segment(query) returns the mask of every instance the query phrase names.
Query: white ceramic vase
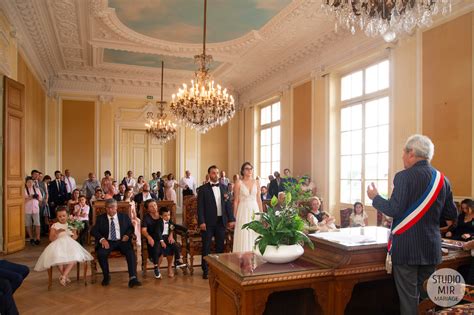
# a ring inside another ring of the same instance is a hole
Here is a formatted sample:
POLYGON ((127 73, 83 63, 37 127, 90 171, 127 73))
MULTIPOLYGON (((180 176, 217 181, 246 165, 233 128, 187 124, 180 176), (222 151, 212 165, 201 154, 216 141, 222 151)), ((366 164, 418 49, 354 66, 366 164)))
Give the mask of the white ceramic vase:
POLYGON ((293 261, 303 255, 304 251, 303 247, 298 244, 293 245, 282 245, 278 246, 268 245, 267 246, 264 254, 262 256, 257 246, 256 251, 260 254, 265 261, 271 263, 288 263, 293 261))

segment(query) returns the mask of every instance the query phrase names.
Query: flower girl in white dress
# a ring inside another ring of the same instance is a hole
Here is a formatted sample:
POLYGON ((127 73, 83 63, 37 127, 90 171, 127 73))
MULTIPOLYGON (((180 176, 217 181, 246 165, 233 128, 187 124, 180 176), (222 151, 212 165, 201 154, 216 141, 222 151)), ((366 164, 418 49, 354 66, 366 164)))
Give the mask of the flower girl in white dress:
POLYGON ((51 226, 49 238, 51 242, 44 250, 38 260, 34 268, 35 271, 43 271, 48 269, 52 266, 57 266, 61 274, 58 281, 64 286, 70 281, 68 275, 76 262, 80 262, 89 261, 93 259, 89 252, 82 247, 76 240, 78 235, 76 230, 72 231, 68 228, 67 220, 68 216, 66 207, 58 207, 56 212, 58 221, 51 226))
POLYGON ((258 236, 253 230, 247 229, 242 230, 242 226, 250 221, 254 220, 254 213, 262 212, 262 206, 260 184, 258 180, 253 179, 253 166, 248 162, 246 162, 242 165, 241 170, 242 180, 237 182, 234 189, 234 215, 236 219, 234 234, 233 252, 242 252, 253 251, 255 241, 258 236))

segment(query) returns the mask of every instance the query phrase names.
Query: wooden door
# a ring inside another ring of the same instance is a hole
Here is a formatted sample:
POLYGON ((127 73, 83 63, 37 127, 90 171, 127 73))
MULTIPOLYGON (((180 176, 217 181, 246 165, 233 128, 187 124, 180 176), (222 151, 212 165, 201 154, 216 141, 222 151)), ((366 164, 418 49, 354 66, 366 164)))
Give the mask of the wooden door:
POLYGON ((5 252, 10 253, 22 250, 25 246, 24 198, 23 196, 24 178, 24 129, 24 86, 20 83, 6 77, 4 78, 4 101, 3 124, 4 145, 3 158, 3 185, 4 189, 3 202, 3 218, 4 248, 5 252))
POLYGON ((121 133, 121 152, 119 164, 120 173, 118 177, 121 178, 126 175, 127 170, 133 170, 135 179, 142 174, 148 181, 151 177, 151 173, 158 170, 161 170, 163 165, 163 146, 159 144, 156 140, 148 135, 145 130, 123 129, 121 133))

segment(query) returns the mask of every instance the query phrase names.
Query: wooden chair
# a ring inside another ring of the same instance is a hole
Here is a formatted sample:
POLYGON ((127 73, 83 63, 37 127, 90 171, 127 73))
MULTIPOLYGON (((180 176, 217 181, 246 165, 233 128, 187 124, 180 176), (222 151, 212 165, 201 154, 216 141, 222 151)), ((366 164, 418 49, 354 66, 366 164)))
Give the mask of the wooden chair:
MULTIPOLYGON (((48 270, 48 290, 51 290, 52 284, 53 267, 50 267, 48 270)), ((85 262, 84 263, 83 271, 84 281, 84 285, 87 286, 87 275, 88 265, 87 261, 85 262)), ((80 264, 78 261, 76 267, 77 272, 76 279, 78 282, 80 279, 80 264)))
MULTIPOLYGON (((92 208, 92 221, 91 228, 95 225, 97 217, 102 214, 106 213, 105 201, 94 201, 92 208)), ((98 240, 94 240, 94 246, 90 254, 95 258, 91 261, 91 282, 94 283, 96 282, 97 271, 97 265, 98 261, 97 256, 95 249, 95 242, 98 240)), ((126 214, 131 218, 131 206, 129 202, 117 202, 117 212, 126 214)), ((137 263, 137 247, 136 238, 133 234, 132 239, 132 245, 135 257, 135 264, 137 263)), ((125 257, 118 250, 112 252, 108 259, 121 258, 125 257)), ((135 265, 135 269, 137 266, 135 265)))
MULTIPOLYGON (((173 219, 173 214, 176 218, 176 204, 172 201, 157 201, 158 211, 162 207, 166 207, 170 212, 171 220, 174 222, 176 229, 173 231, 176 242, 180 244, 183 258, 185 259, 184 262, 187 266, 186 250, 184 245, 182 233, 178 234, 176 230, 185 229, 178 224, 173 219), (178 242, 177 235, 181 236, 181 242, 178 242)), ((153 268, 148 268, 148 257, 149 259, 148 250, 148 245, 147 240, 142 234, 141 239, 142 274, 145 279, 146 277, 146 271, 153 268)), ((144 217, 148 211, 144 207, 144 203, 140 203, 140 213, 141 219, 142 223, 144 217)), ((187 275, 187 268, 182 268, 183 274, 187 275)))
MULTIPOLYGON (((52 285, 52 281, 53 267, 48 268, 48 290, 51 290, 52 285)), ((87 285, 87 277, 86 279, 87 271, 87 262, 84 262, 84 285, 87 285)), ((80 264, 78 261, 77 264, 76 269, 77 273, 76 278, 78 282, 80 279, 80 264)), ((49 222, 49 230, 53 224, 57 222, 57 219, 50 219, 49 222)), ((72 213, 74 209, 74 206, 70 207, 69 208, 69 213, 72 213)))
POLYGON ((340 224, 341 228, 345 228, 350 226, 350 216, 352 212, 352 208, 348 208, 340 210, 340 224))
MULTIPOLYGON (((185 204, 183 205, 186 216, 183 222, 183 226, 186 230, 175 232, 182 237, 186 248, 186 264, 188 261, 189 256, 189 261, 188 265, 191 275, 193 275, 194 269, 194 255, 202 255, 202 239, 200 229, 198 225, 198 214, 197 216, 198 207, 197 196, 191 196, 191 198, 187 198, 185 204)), ((232 251, 233 243, 233 230, 228 230, 226 231, 224 247, 225 252, 232 251)), ((214 242, 211 246, 211 252, 215 251, 215 245, 214 242)))

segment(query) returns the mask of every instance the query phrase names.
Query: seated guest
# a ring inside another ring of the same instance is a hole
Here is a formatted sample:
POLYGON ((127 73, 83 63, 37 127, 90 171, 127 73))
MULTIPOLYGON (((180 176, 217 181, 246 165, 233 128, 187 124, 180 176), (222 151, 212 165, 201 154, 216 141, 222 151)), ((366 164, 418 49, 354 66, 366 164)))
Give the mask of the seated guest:
POLYGON ((102 200, 104 200, 104 195, 102 189, 99 187, 97 187, 95 191, 95 193, 90 200, 91 202, 91 203, 95 201, 102 200))
MULTIPOLYGON (((474 285, 474 257, 471 257, 471 261, 467 279, 466 280, 466 284, 470 285, 474 285)), ((474 256, 474 240, 470 240, 472 241, 465 242, 463 245, 463 249, 471 251, 471 256, 474 256)))
POLYGON ((474 220, 473 201, 470 199, 464 199, 461 203, 461 213, 458 218, 456 227, 454 228, 452 232, 447 232, 445 237, 451 238, 457 240, 462 240, 466 241, 471 239, 474 235, 474 220))
POLYGON ((134 200, 136 204, 137 208, 137 214, 140 218, 140 207, 143 202, 153 199, 156 200, 158 199, 156 195, 152 192, 150 192, 150 187, 148 183, 144 183, 143 187, 142 188, 142 192, 141 192, 136 195, 135 194, 134 200))
POLYGON ((90 209, 89 205, 86 204, 86 198, 84 195, 80 195, 78 199, 79 199, 79 203, 74 207, 74 213, 73 213, 76 218, 84 223, 84 227, 80 232, 78 239, 79 243, 84 246, 85 245, 87 241, 87 237, 89 229, 89 217, 90 209))
POLYGON ((114 199, 117 201, 123 201, 125 197, 125 194, 124 194, 127 188, 122 182, 119 186, 119 190, 118 193, 113 196, 113 200, 114 199))
POLYGON ((11 285, 8 280, 7 280, 0 278, 0 314, 15 315, 19 314, 16 304, 13 297, 13 291, 11 285))
MULTIPOLYGON (((176 268, 180 268, 186 266, 181 260, 180 252, 181 252, 180 246, 175 241, 172 233, 175 228, 174 224, 170 218, 170 210, 166 207, 161 207, 159 211, 160 217, 159 222, 159 226, 161 233, 161 237, 160 242, 162 249, 162 254, 167 257, 168 265, 168 277, 175 277, 172 269, 173 259, 174 258, 176 268)), ((159 264, 161 264, 161 256, 160 260, 159 264)))
POLYGON ((161 274, 159 268, 161 252, 161 246, 160 239, 161 241, 160 220, 160 216, 158 212, 158 208, 156 200, 151 199, 144 202, 144 209, 148 210, 143 218, 141 231, 142 235, 146 238, 147 242, 147 247, 149 259, 151 260, 154 265, 154 275, 156 279, 161 279, 161 274))
POLYGON ((303 221, 304 225, 304 233, 308 234, 309 233, 313 233, 319 230, 319 226, 314 224, 314 220, 308 220, 308 218, 313 218, 313 216, 309 214, 309 209, 308 209, 304 207, 300 209, 300 213, 299 214, 303 221))
POLYGON ((18 314, 18 312, 13 296, 16 290, 20 287, 22 283, 29 273, 29 268, 26 266, 10 262, 6 260, 0 260, 0 314, 18 314))
POLYGON ((130 205, 130 212, 131 216, 130 216, 132 223, 134 227, 135 234, 137 241, 137 245, 141 246, 141 221, 138 215, 137 214, 137 203, 132 199, 133 195, 132 189, 128 188, 125 190, 124 197, 124 202, 128 202, 130 205))
POLYGON ((268 190, 266 186, 261 186, 261 197, 262 201, 265 200, 269 200, 271 199, 269 193, 268 195, 268 190))
POLYGON ((316 195, 316 191, 317 192, 315 184, 312 182, 310 177, 309 176, 305 176, 303 178, 304 180, 303 184, 301 186, 302 191, 305 192, 311 192, 312 195, 316 195))
POLYGON ((276 206, 275 205, 274 210, 278 210, 278 211, 283 209, 284 208, 286 195, 285 192, 279 192, 278 195, 278 202, 276 206))
POLYGON ((40 217, 40 203, 42 200, 42 195, 40 190, 34 186, 34 183, 32 177, 28 176, 26 180, 24 192, 25 208, 25 224, 30 240, 31 245, 40 245, 40 232, 41 228, 40 217), (35 233, 33 235, 33 225, 35 233))
POLYGON ((75 206, 79 203, 80 190, 76 188, 77 189, 74 189, 71 195, 71 199, 69 199, 67 203, 68 209, 69 209, 75 206))
POLYGON ((134 195, 135 195, 139 194, 142 190, 143 185, 146 183, 144 179, 144 176, 140 175, 137 180, 137 182, 133 189, 133 191, 134 195))
POLYGON ((71 230, 67 222, 68 218, 67 207, 61 206, 56 209, 56 216, 58 221, 51 226, 49 238, 51 242, 43 251, 38 260, 34 268, 35 271, 43 271, 48 269, 53 266, 57 266, 60 272, 59 283, 64 286, 71 282, 68 275, 74 266, 76 262, 83 262, 92 260, 93 258, 88 251, 75 241, 78 236, 76 230, 71 230))
POLYGON ((328 232, 337 230, 337 228, 335 224, 335 218, 330 216, 329 214, 325 212, 321 212, 322 220, 322 221, 318 223, 319 229, 322 232, 328 232))
POLYGON ((364 208, 361 202, 358 202, 354 203, 354 210, 351 214, 349 220, 350 218, 350 226, 353 227, 363 227, 368 225, 368 216, 364 210, 364 208))
POLYGON ((310 199, 311 207, 310 212, 309 210, 307 220, 310 222, 312 226, 316 225, 323 220, 322 216, 321 207, 321 202, 319 198, 315 196, 310 199))
POLYGON ((129 281, 128 286, 131 288, 142 284, 137 280, 135 254, 131 243, 134 233, 134 229, 131 220, 128 215, 121 213, 117 213, 117 201, 113 199, 108 199, 105 203, 107 213, 97 216, 96 224, 92 227, 91 234, 95 237, 96 243, 96 250, 100 266, 103 273, 103 278, 102 285, 105 286, 109 285, 110 281, 108 257, 113 250, 118 250, 126 257, 129 275, 129 281))

